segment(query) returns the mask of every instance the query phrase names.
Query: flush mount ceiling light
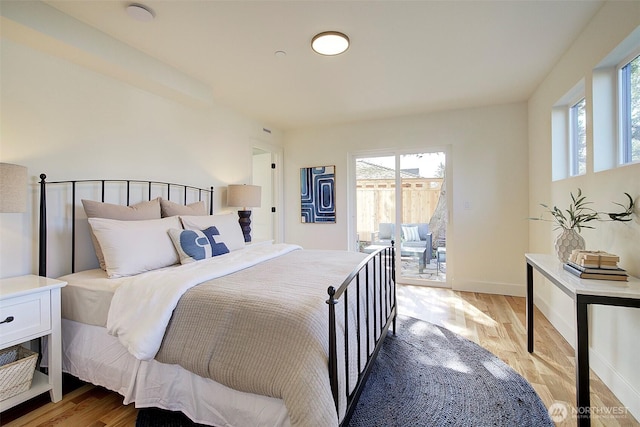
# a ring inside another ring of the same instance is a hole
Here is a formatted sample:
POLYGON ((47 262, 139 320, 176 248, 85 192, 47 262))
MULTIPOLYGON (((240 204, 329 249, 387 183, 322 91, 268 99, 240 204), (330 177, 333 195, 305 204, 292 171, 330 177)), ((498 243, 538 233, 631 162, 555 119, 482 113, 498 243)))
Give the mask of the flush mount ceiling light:
POLYGON ((149 8, 143 5, 136 3, 128 5, 126 9, 128 15, 134 19, 138 21, 145 22, 149 22, 153 20, 155 15, 153 11, 149 8))
POLYGON ((349 46, 349 39, 345 34, 334 31, 328 31, 317 34, 312 40, 311 45, 314 51, 320 54, 329 56, 341 54, 347 50, 349 46))

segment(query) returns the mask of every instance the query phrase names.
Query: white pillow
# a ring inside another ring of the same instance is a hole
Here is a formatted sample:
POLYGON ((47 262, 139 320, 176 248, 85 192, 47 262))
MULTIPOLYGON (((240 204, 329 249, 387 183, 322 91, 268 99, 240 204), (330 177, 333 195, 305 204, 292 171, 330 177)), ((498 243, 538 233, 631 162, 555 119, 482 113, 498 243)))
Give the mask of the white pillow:
POLYGON ((205 216, 179 216, 185 230, 204 230, 212 226, 216 227, 220 234, 221 243, 224 243, 230 251, 241 249, 245 247, 244 235, 238 221, 238 215, 235 213, 223 214, 205 216))
MULTIPOLYGON (((81 199, 87 218, 104 218, 118 220, 140 220, 161 219, 161 212, 160 197, 152 200, 143 202, 130 206, 119 205, 81 199)), ((101 269, 106 270, 103 253, 93 233, 91 233, 92 240, 97 258, 101 269)))
POLYGON ((402 226, 402 229, 405 241, 409 242, 414 241, 420 241, 420 238, 418 230, 418 226, 402 226))
POLYGON ((171 229, 168 232, 178 253, 181 264, 189 263, 224 254, 230 252, 224 243, 219 242, 219 233, 216 227, 210 227, 204 230, 193 230, 171 229))
POLYGON ((179 263, 178 256, 171 239, 168 234, 168 230, 174 228, 181 228, 180 220, 175 216, 161 219, 134 221, 123 221, 99 218, 88 218, 89 223, 103 252, 107 274, 109 278, 129 276, 179 263))

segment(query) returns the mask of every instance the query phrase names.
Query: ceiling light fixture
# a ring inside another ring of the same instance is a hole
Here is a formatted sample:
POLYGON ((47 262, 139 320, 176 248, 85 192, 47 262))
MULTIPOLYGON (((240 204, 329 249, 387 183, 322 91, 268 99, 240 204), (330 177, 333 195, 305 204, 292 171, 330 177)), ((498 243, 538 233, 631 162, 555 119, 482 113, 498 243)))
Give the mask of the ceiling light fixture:
POLYGON ((134 19, 138 21, 145 22, 150 22, 154 19, 155 15, 152 9, 139 3, 134 3, 127 6, 126 10, 128 15, 134 19))
POLYGON ((331 56, 340 54, 346 51, 349 47, 350 42, 348 37, 342 33, 334 31, 328 31, 317 34, 312 40, 311 45, 313 50, 317 53, 324 55, 331 56))

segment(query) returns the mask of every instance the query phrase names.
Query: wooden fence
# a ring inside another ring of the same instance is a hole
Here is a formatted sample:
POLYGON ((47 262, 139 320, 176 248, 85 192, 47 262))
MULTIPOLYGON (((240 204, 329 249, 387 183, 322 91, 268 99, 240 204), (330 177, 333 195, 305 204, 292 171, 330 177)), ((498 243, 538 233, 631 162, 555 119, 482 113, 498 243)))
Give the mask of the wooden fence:
MULTIPOLYGON (((357 227, 358 237, 361 242, 370 241, 371 233, 378 230, 378 223, 395 222, 395 179, 369 179, 367 180, 357 180, 356 186, 357 190, 357 227)), ((443 178, 402 178, 402 223, 429 223, 437 205, 443 178)))

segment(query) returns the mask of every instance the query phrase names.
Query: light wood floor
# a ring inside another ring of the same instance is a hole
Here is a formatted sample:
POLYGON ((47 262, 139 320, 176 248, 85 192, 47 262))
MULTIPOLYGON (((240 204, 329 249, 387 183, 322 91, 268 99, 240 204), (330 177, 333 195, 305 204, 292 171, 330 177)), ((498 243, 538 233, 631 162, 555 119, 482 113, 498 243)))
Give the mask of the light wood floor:
MULTIPOLYGON (((410 286, 398 286, 398 305, 400 313, 441 325, 479 344, 500 358, 530 382, 547 407, 557 402, 564 402, 574 409, 576 400, 574 350, 537 308, 534 317, 535 335, 534 353, 530 354, 526 350, 525 298, 464 292, 455 292, 447 289, 410 286)), ((625 413, 626 409, 596 375, 591 372, 591 406, 611 411, 625 413)), ((640 426, 630 413, 621 415, 592 417, 592 426, 640 426)), ((570 414, 566 420, 556 424, 562 426, 576 426, 576 419, 570 414)))
MULTIPOLYGON (((481 345, 502 359, 531 383, 547 407, 558 401, 568 403, 572 409, 575 405, 575 370, 573 349, 551 325, 540 312, 536 312, 535 333, 535 353, 530 354, 526 351, 525 302, 523 298, 452 291, 447 289, 410 286, 398 286, 398 301, 400 314, 419 318, 447 328, 481 345)), ((134 426, 137 410, 131 405, 124 406, 120 395, 88 384, 64 394, 63 400, 57 404, 47 403, 46 396, 21 407, 15 408, 0 415, 0 423, 4 426, 84 426, 99 427, 134 426)), ((591 404, 601 408, 613 408, 618 412, 624 412, 624 407, 598 378, 592 374, 591 381, 591 404)), ((630 413, 612 416, 597 416, 592 419, 592 426, 640 426, 630 413)), ((562 426, 576 426, 575 420, 570 414, 568 419, 558 424, 562 426)))

